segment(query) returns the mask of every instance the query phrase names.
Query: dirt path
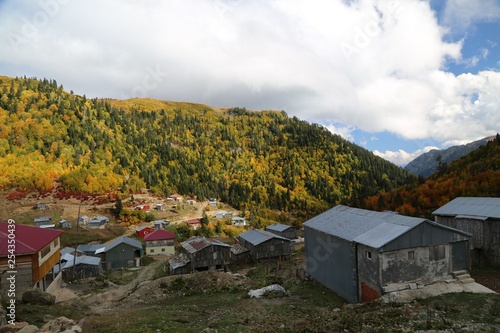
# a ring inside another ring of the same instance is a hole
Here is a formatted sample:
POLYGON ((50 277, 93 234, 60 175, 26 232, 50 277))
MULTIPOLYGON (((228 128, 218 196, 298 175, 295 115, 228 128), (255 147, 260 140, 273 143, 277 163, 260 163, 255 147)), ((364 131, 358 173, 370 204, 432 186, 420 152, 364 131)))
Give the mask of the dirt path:
POLYGON ((121 285, 114 284, 112 283, 102 291, 83 296, 79 296, 75 294, 72 287, 61 288, 68 290, 63 290, 60 292, 69 295, 76 295, 77 299, 71 297, 67 302, 71 302, 75 301, 87 305, 92 313, 103 313, 107 311, 115 311, 117 307, 120 307, 121 301, 127 297, 137 289, 142 282, 152 280, 155 269, 164 262, 164 258, 155 258, 155 261, 147 266, 136 268, 140 271, 135 278, 127 284, 121 285))

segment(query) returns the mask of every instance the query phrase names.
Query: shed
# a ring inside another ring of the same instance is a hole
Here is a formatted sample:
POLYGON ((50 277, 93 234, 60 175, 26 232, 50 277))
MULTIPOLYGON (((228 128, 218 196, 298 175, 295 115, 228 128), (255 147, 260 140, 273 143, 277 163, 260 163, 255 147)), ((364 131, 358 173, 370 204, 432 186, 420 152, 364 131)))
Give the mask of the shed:
MULTIPOLYGON (((84 278, 89 277, 96 276, 100 275, 102 271, 101 266, 101 260, 99 257, 83 255, 74 257, 71 253, 67 253, 61 256, 61 270, 63 273, 63 278, 71 280, 77 278, 84 278)), ((56 272, 60 271, 57 267, 56 272)))
POLYGON ((193 270, 224 269, 231 259, 229 253, 231 246, 216 239, 194 236, 181 244, 181 258, 174 258, 170 263, 170 269, 172 274, 176 274, 195 271, 193 270), (171 264, 175 262, 175 266, 171 264))
POLYGON ((139 238, 144 238, 146 235, 155 231, 156 230, 148 226, 141 226, 136 229, 136 233, 139 238))
POLYGON ((72 224, 69 220, 63 219, 59 221, 59 226, 64 229, 71 229, 72 225, 72 224))
POLYGON ((291 240, 263 230, 257 229, 253 229, 237 235, 238 244, 249 250, 249 255, 252 261, 257 262, 262 259, 275 258, 283 259, 287 258, 289 259, 293 251, 293 245, 291 240))
POLYGON ((145 235, 144 240, 145 240, 146 254, 151 255, 171 255, 175 254, 175 235, 173 232, 164 230, 156 230, 152 232, 145 235))
POLYGON ((238 217, 232 217, 232 221, 233 225, 238 226, 246 226, 246 220, 242 217, 236 216, 238 217))
POLYGON ((84 215, 77 218, 77 223, 80 225, 86 225, 90 219, 88 216, 84 215))
POLYGON ((108 223, 109 223, 109 218, 108 218, 104 216, 97 216, 96 218, 89 220, 87 224, 88 224, 89 228, 95 228, 93 229, 102 228, 100 229, 104 228, 104 225, 108 223))
POLYGON ((412 282, 426 283, 449 278, 452 272, 469 268, 468 244, 471 234, 445 226, 423 218, 408 217, 392 212, 377 212, 339 205, 303 223, 304 229, 307 274, 335 292, 351 303, 374 300, 381 296, 391 285, 412 282))
POLYGON ((34 222, 37 228, 38 226, 39 228, 45 226, 51 227, 55 227, 56 226, 52 223, 52 219, 49 217, 45 217, 47 216, 43 217, 34 218, 34 222))
POLYGON ((157 229, 161 229, 166 227, 170 225, 170 222, 165 220, 155 220, 154 222, 153 220, 154 228, 157 229))
POLYGON ((484 263, 496 266, 500 266, 500 198, 488 197, 457 197, 433 212, 435 222, 443 225, 462 230, 472 234, 471 245, 471 256, 473 264, 479 264, 484 263))
POLYGON ((265 230, 280 236, 290 239, 297 239, 298 237, 298 233, 297 229, 293 228, 292 226, 276 223, 266 227, 265 230))

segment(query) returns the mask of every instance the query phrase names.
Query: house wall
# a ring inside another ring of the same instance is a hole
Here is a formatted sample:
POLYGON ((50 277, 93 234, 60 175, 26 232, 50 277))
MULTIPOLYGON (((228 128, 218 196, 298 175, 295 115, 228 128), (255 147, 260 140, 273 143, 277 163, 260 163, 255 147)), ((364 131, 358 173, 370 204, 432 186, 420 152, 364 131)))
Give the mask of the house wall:
POLYGON ((270 258, 275 258, 285 256, 290 256, 293 250, 292 243, 283 239, 273 238, 267 241, 257 245, 253 245, 253 244, 240 237, 239 240, 239 244, 249 249, 250 255, 253 261, 257 262, 258 260, 270 258))
POLYGON ((103 265, 105 269, 115 269, 123 267, 129 267, 134 266, 135 262, 135 249, 129 245, 124 243, 121 243, 106 252, 104 255, 103 265))
POLYGON ((352 243, 305 226, 304 230, 306 261, 306 272, 309 276, 330 289, 349 302, 356 303, 360 301, 358 292, 356 246, 352 243))
POLYGON ((377 250, 360 244, 358 244, 357 249, 358 279, 358 291, 362 302, 366 302, 374 300, 380 297, 383 293, 380 282, 380 271, 379 269, 380 265, 379 254, 377 250), (370 252, 370 257, 366 254, 370 252))
POLYGON ((433 280, 445 277, 451 274, 452 270, 452 257, 451 255, 452 245, 448 244, 443 244, 439 245, 434 245, 426 247, 418 247, 380 253, 379 257, 380 259, 381 281, 380 279, 381 286, 406 282, 417 281, 425 281, 429 282, 433 280))
POLYGON ((222 267, 226 265, 230 260, 230 247, 211 245, 193 253, 189 253, 183 249, 182 251, 189 257, 191 261, 190 265, 191 265, 192 270, 210 268, 222 267))
POLYGON ((446 216, 435 216, 435 222, 471 233, 473 235, 470 242, 472 265, 480 264, 484 263, 495 266, 500 266, 500 220, 491 218, 484 221, 475 219, 457 218, 446 216))
POLYGON ((153 241, 146 241, 146 254, 151 255, 171 255, 175 254, 175 244, 174 240, 157 240, 153 241))
MULTIPOLYGON (((32 262, 37 259, 36 254, 32 255, 16 255, 16 297, 20 298, 25 290, 33 288, 34 284, 33 277, 33 266, 32 262)), ((5 279, 8 277, 6 272, 0 279, 0 291, 4 294, 10 287, 9 282, 5 279)), ((0 272, 9 271, 7 257, 0 257, 0 272)))

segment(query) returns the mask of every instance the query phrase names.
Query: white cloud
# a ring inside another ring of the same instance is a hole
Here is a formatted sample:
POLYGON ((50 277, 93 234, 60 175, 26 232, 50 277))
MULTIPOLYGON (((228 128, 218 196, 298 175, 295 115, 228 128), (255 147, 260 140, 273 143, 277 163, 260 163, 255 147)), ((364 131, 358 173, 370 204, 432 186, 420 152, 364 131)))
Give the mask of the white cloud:
POLYGON ((373 151, 374 154, 387 160, 399 166, 403 167, 416 158, 422 154, 434 149, 440 149, 437 147, 432 146, 428 146, 421 149, 419 149, 411 153, 409 153, 403 150, 393 151, 389 151, 381 152, 377 150, 373 151))
POLYGON ((349 141, 354 142, 355 140, 353 133, 355 129, 355 128, 351 126, 345 126, 341 124, 335 123, 329 123, 324 126, 332 133, 340 135, 340 136, 349 141))
MULTIPOLYGON (((406 139, 429 138, 445 141, 474 139, 496 133, 500 115, 494 107, 499 104, 500 74, 494 71, 457 75, 446 72, 444 66, 449 58, 460 62, 462 43, 444 42, 445 30, 438 23, 428 1, 412 0, 361 0, 348 2, 339 0, 285 0, 267 1, 219 0, 125 1, 119 0, 97 1, 42 0, 35 5, 30 0, 6 0, 0 4, 0 43, 0 74, 54 78, 67 89, 92 97, 113 97, 146 96, 155 98, 198 102, 220 107, 239 106, 255 109, 278 109, 312 122, 337 124, 331 130, 352 141, 353 128, 372 133, 387 131, 406 139)), ((446 9, 448 20, 494 19, 497 7, 494 0, 484 1, 491 14, 480 13, 475 1, 449 0, 446 9), (468 10, 462 10, 462 3, 468 10)))

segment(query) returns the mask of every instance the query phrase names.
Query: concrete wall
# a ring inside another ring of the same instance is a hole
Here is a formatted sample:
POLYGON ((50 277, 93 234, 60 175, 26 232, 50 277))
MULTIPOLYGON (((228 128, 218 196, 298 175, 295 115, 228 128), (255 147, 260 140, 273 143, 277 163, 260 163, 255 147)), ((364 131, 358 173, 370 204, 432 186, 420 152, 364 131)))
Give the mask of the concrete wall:
POLYGON ((384 286, 388 284, 398 283, 422 280, 423 281, 430 281, 439 278, 445 277, 450 274, 452 270, 451 257, 451 244, 444 244, 427 247, 419 247, 386 252, 380 254, 381 279, 381 285, 384 286))
POLYGON ((378 250, 359 244, 357 248, 358 273, 359 293, 361 301, 365 302, 374 300, 383 295, 380 280, 380 260, 378 250))

